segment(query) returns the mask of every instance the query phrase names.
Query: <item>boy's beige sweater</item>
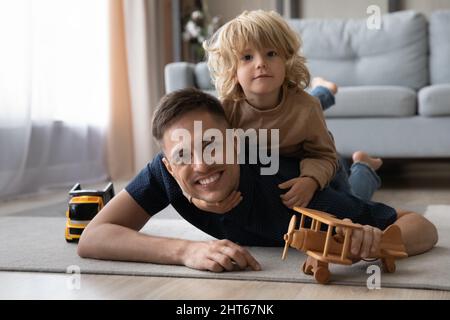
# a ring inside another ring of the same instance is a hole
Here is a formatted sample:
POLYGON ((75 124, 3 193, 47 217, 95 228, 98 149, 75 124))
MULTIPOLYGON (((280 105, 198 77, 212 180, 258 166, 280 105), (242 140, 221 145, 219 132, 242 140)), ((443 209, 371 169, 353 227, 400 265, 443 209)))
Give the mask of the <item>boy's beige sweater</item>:
POLYGON ((246 130, 250 128, 259 129, 279 129, 280 155, 299 158, 301 177, 311 177, 317 181, 321 189, 328 185, 336 172, 337 164, 337 156, 334 143, 327 129, 322 109, 319 100, 300 89, 283 87, 282 92, 282 98, 280 104, 269 110, 258 110, 246 101, 223 101, 224 111, 232 127, 246 130))

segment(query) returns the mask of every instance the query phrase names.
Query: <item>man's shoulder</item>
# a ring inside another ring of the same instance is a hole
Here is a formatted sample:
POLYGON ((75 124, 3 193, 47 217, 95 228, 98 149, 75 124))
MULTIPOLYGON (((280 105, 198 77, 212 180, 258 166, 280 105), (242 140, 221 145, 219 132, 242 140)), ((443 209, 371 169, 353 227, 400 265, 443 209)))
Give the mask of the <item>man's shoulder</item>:
POLYGON ((168 172, 162 160, 164 155, 160 152, 143 168, 141 170, 128 185, 137 184, 147 185, 151 183, 154 187, 158 185, 161 187, 172 181, 169 178, 170 174, 168 172))
POLYGON ((161 174, 165 174, 165 168, 164 164, 162 160, 164 156, 163 155, 161 151, 141 170, 141 174, 142 172, 146 172, 149 174, 156 174, 160 175, 161 174))
POLYGON ((143 209, 152 215, 164 209, 172 200, 177 198, 179 193, 180 193, 179 188, 172 176, 169 174, 162 161, 163 155, 159 153, 129 182, 125 188, 126 190, 143 209))
POLYGON ((158 152, 158 154, 154 157, 150 163, 150 166, 154 166, 159 168, 160 170, 164 165, 162 160, 164 157, 164 156, 162 152, 158 152))

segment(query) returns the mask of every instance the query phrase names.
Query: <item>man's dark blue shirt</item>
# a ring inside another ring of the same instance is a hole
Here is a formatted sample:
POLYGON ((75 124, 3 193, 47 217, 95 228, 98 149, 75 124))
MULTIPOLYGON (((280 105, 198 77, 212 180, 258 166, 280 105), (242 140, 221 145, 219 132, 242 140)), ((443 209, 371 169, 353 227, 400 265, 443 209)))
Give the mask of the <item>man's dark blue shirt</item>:
MULTIPOLYGON (((284 246, 283 236, 286 232, 290 219, 296 212, 283 205, 280 196, 287 191, 278 188, 278 184, 300 176, 298 159, 280 157, 278 174, 272 175, 260 175, 261 165, 241 164, 239 189, 244 199, 233 209, 229 212, 224 214, 218 214, 202 211, 189 202, 176 181, 167 170, 162 161, 161 152, 126 186, 126 190, 143 209, 150 215, 156 214, 171 204, 181 216, 193 225, 214 237, 220 239, 226 239, 242 245, 255 246, 284 246)), ((364 201, 350 194, 336 191, 329 186, 321 191, 317 191, 307 208, 328 212, 341 219, 348 218, 356 223, 372 225, 383 230, 396 220, 396 210, 386 205, 369 201, 364 201)))

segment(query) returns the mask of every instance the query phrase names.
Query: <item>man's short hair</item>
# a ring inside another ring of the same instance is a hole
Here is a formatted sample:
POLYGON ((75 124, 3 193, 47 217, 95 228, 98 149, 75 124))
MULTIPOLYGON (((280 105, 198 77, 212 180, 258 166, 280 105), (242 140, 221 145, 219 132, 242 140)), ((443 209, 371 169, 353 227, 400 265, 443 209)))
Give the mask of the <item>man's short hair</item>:
POLYGON ((168 94, 161 99, 154 113, 152 123, 152 136, 160 143, 164 135, 165 131, 173 122, 181 117, 185 114, 192 111, 202 110, 207 112, 228 124, 223 108, 219 100, 215 97, 200 90, 193 88, 188 88, 175 91, 168 94))

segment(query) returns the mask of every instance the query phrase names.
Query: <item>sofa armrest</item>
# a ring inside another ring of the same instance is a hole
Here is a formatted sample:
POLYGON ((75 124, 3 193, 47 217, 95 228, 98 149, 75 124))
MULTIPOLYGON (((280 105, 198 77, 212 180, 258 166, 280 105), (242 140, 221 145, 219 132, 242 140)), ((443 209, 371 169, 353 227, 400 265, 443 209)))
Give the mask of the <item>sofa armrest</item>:
POLYGON ((196 87, 194 72, 195 66, 194 64, 186 62, 176 62, 165 65, 165 86, 166 94, 176 90, 192 87, 196 87))
POLYGON ((419 92, 418 95, 419 108, 418 109, 420 115, 428 117, 435 117, 450 116, 450 84, 437 84, 422 88, 419 92))

